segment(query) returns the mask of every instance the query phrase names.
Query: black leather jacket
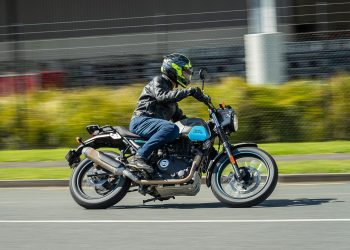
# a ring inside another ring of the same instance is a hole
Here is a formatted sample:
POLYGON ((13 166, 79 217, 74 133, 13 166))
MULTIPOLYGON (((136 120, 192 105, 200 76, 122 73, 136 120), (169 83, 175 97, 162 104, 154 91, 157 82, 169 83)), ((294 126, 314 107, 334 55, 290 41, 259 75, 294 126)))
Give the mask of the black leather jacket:
POLYGON ((152 79, 144 88, 140 96, 137 105, 132 117, 139 116, 147 116, 167 120, 171 120, 174 122, 186 118, 182 111, 178 106, 177 102, 191 95, 190 89, 177 89, 173 90, 173 85, 169 78, 163 74, 152 79))

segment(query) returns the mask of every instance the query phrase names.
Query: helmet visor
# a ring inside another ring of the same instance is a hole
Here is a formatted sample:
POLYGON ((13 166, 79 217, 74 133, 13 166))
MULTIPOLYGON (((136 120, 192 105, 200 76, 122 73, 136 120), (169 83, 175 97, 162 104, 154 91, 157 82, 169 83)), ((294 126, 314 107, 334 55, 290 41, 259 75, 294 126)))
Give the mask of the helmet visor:
POLYGON ((188 85, 191 81, 191 80, 193 73, 193 69, 191 68, 187 68, 183 69, 183 75, 187 82, 189 83, 187 83, 188 85))

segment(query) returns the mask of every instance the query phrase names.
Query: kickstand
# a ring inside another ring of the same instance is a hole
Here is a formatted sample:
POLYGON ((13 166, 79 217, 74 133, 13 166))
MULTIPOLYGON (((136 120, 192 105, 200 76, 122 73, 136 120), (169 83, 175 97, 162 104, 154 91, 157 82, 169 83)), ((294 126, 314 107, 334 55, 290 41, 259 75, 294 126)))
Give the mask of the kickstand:
POLYGON ((158 201, 163 201, 171 199, 175 199, 175 196, 168 196, 166 197, 155 197, 150 199, 144 200, 143 199, 143 204, 153 201, 156 202, 154 201, 160 200, 158 201))

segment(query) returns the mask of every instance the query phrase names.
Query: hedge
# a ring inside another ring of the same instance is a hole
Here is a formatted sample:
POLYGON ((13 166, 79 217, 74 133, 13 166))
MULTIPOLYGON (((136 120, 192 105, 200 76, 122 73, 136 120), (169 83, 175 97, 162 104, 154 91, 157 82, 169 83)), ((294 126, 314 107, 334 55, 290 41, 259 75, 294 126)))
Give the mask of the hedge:
MULTIPOLYGON (((233 106, 239 115, 239 131, 230 137, 232 141, 278 142, 285 141, 321 141, 339 139, 350 140, 350 76, 344 75, 339 75, 331 79, 320 81, 296 81, 277 86, 273 85, 255 86, 249 85, 239 78, 231 77, 221 79, 213 83, 206 84, 205 92, 211 96, 214 103, 224 102, 233 106)), ((40 148, 69 147, 74 146, 76 136, 88 137, 84 126, 91 124, 128 125, 132 113, 143 87, 143 83, 129 86, 107 87, 88 87, 77 89, 64 89, 50 90, 0 97, 0 149, 19 149, 40 148)), ((180 106, 189 117, 200 117, 207 120, 208 116, 207 108, 191 97, 180 102, 180 106)))

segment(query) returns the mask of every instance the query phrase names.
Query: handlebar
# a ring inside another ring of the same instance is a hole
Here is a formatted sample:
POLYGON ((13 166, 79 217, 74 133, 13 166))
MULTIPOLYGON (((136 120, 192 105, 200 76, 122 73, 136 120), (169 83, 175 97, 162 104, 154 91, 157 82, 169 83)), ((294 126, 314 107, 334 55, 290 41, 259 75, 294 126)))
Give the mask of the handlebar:
POLYGON ((211 109, 215 109, 215 107, 211 101, 211 99, 209 95, 205 95, 202 89, 201 91, 199 88, 195 88, 196 92, 192 94, 198 101, 202 102, 211 109))
POLYGON ((209 107, 207 108, 214 109, 215 109, 215 107, 211 101, 211 99, 209 95, 205 95, 204 94, 202 95, 206 96, 207 101, 205 102, 204 103, 209 107))

